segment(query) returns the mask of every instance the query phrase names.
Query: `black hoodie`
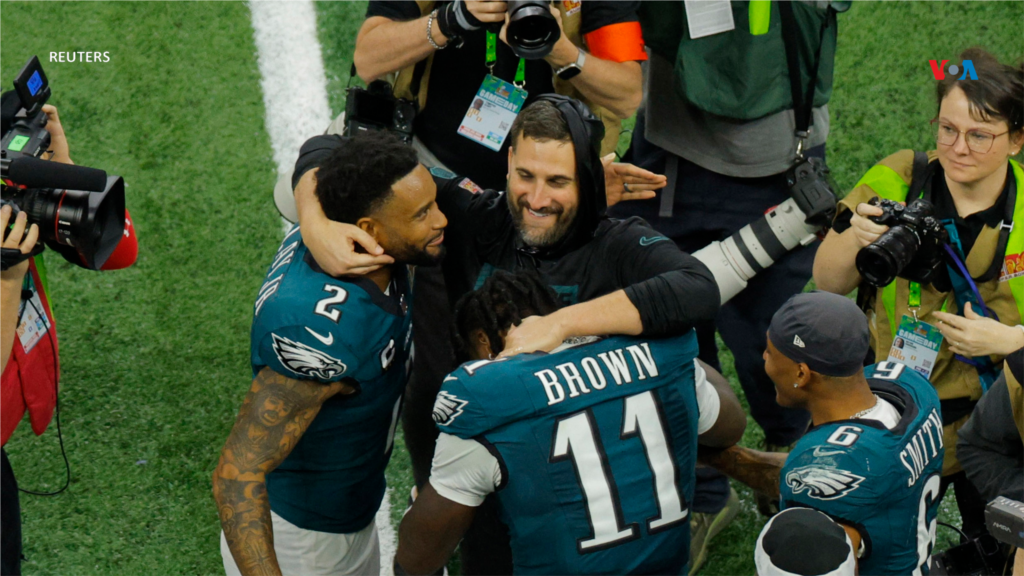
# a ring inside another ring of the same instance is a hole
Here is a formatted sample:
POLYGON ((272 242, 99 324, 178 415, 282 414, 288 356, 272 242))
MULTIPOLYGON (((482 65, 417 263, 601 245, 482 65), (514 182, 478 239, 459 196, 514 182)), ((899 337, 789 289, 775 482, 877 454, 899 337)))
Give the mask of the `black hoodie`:
MULTIPOLYGON (((672 241, 658 233, 640 218, 610 219, 606 215, 603 169, 599 172, 579 174, 580 203, 576 218, 565 238, 554 246, 540 250, 524 245, 515 229, 503 191, 482 190, 471 181, 437 169, 431 170, 438 187, 437 203, 448 219, 445 242, 447 253, 443 265, 449 299, 453 303, 463 294, 477 287, 495 269, 513 271, 533 269, 570 304, 587 301, 623 288, 639 312, 646 337, 683 333, 693 327, 696 322, 715 319, 721 295, 710 271, 694 257, 679 250, 672 241)), ((317 166, 342 141, 340 136, 327 135, 311 138, 303 147, 297 162, 293 184, 306 171, 317 166)), ((600 160, 594 156, 591 165, 601 167, 600 160)))
MULTIPOLYGON (((679 250, 672 241, 658 233, 638 217, 621 220, 588 214, 595 221, 589 232, 581 219, 565 240, 549 250, 534 250, 522 243, 515 229, 503 192, 488 190, 473 194, 458 186, 461 179, 439 180, 438 202, 449 223, 445 236, 449 251, 443 264, 449 297, 453 303, 459 296, 479 286, 494 269, 513 271, 533 269, 570 304, 587 301, 623 288, 640 313, 644 336, 661 336, 686 332, 697 322, 715 319, 719 306, 719 290, 710 271, 694 257, 679 250)), ((605 205, 603 197, 590 205, 605 205)), ((582 201, 577 217, 583 213, 582 201)))

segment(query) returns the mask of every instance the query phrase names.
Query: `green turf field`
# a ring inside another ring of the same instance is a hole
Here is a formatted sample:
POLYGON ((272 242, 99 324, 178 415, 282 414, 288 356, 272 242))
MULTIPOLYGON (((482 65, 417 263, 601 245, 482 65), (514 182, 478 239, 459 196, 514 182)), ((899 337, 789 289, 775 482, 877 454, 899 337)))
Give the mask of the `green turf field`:
MULTIPOLYGON (((140 262, 130 270, 96 275, 46 253, 62 352, 62 428, 73 475, 70 489, 55 497, 21 496, 27 574, 220 574, 217 515, 210 493, 210 476, 238 406, 249 384, 248 334, 252 302, 282 231, 270 194, 275 176, 247 5, 234 2, 195 3, 21 2, 0 3, 0 79, 6 88, 30 54, 42 56, 76 162, 125 176, 129 207, 140 238, 140 262), (109 64, 48 64, 44 55, 56 51, 111 51, 109 64)), ((962 48, 979 43, 1007 62, 1024 57, 1024 2, 857 3, 841 16, 828 157, 840 184, 848 189, 874 161, 900 148, 928 148, 936 102, 928 59, 953 58, 962 48)), ((354 39, 366 7, 364 2, 318 2, 318 25, 333 112, 342 110, 354 39)), ((63 485, 64 473, 54 425, 39 439, 24 424, 6 447, 23 488, 49 491, 63 485)), ((745 511, 714 541, 703 574, 752 574, 752 548, 763 521, 752 508, 749 491, 741 489, 745 511)), ((400 517, 411 481, 400 437, 389 473, 394 517, 400 517)), ((752 424, 743 443, 756 447, 760 432, 752 424)), ((735 380, 730 354, 722 352, 726 374, 735 380)), ((955 506, 946 501, 943 518, 956 518, 955 506)), ((951 538, 940 527, 940 550, 951 538)))

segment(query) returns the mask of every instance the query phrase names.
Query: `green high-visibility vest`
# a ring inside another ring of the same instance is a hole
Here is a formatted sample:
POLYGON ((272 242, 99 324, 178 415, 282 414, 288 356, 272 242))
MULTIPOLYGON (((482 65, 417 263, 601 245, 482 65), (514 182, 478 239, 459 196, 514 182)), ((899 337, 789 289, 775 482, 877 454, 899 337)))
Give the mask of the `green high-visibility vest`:
MULTIPOLYGON (((730 3, 735 26, 734 30, 694 39, 690 37, 684 2, 641 2, 638 14, 643 30, 645 43, 653 52, 674 63, 674 81, 678 94, 698 109, 719 116, 740 120, 752 120, 794 108, 777 1, 757 0, 752 1, 734 0, 730 3)), ((828 103, 831 95, 837 34, 836 14, 851 7, 848 1, 818 2, 792 2, 797 28, 797 44, 800 55, 801 86, 807 86, 811 81, 812 65, 820 51, 820 61, 816 79, 813 107, 819 107, 828 103), (822 38, 822 24, 827 24, 822 38)))
MULTIPOLYGON (((868 185, 880 198, 901 202, 906 200, 910 186, 892 169, 883 165, 876 165, 869 170, 855 186, 868 185)), ((1012 229, 1009 236, 1004 256, 1024 253, 1024 171, 1014 159, 1009 160, 1015 178, 1017 194, 1013 215, 1012 229)), ((882 303, 887 314, 893 338, 898 330, 895 316, 896 280, 882 289, 882 303)), ((1024 319, 1024 274, 1007 280, 1021 318, 1024 319)))

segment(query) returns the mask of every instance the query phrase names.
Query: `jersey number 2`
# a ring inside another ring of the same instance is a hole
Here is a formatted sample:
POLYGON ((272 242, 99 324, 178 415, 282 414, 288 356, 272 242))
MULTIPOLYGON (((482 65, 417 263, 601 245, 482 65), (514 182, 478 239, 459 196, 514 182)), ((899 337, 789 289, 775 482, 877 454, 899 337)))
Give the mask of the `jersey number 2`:
MULTIPOLYGON (((586 410, 561 419, 557 422, 549 461, 553 463, 571 458, 581 487, 591 527, 591 536, 577 539, 577 548, 580 553, 591 552, 608 548, 639 537, 636 522, 624 525, 616 487, 610 473, 608 461, 590 412, 586 410)), ((686 520, 688 513, 677 487, 678 474, 659 408, 651 391, 625 398, 623 426, 620 439, 640 436, 654 479, 659 515, 647 520, 648 533, 655 533, 686 520)))
POLYGON ((319 300, 316 305, 314 312, 319 315, 324 316, 337 323, 342 315, 341 311, 333 307, 345 302, 347 298, 347 291, 342 287, 330 284, 325 284, 323 291, 332 293, 335 295, 319 300))

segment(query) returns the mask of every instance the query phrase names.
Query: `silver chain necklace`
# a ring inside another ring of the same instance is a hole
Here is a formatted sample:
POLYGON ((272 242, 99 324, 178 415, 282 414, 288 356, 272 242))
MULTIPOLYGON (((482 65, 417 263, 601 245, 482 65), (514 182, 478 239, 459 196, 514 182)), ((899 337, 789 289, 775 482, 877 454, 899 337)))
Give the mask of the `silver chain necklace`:
POLYGON ((861 418, 865 415, 873 410, 877 406, 878 402, 878 398, 879 397, 875 396, 875 401, 872 406, 853 415, 850 419, 857 419, 861 418))

